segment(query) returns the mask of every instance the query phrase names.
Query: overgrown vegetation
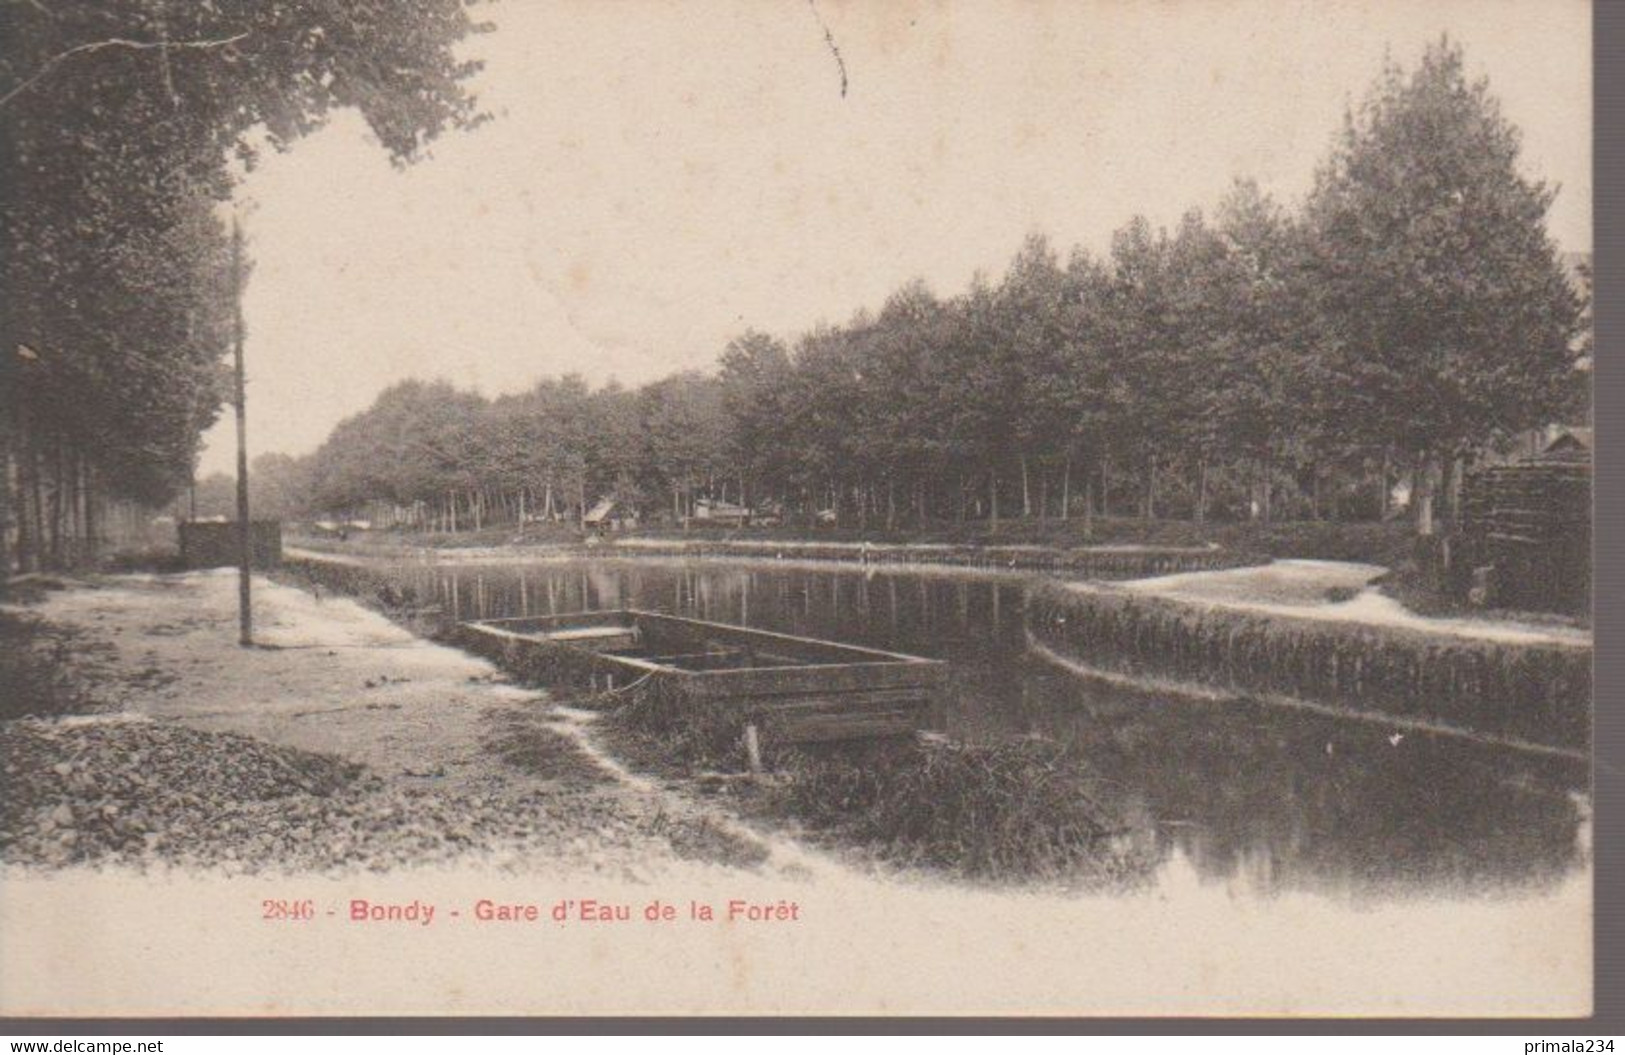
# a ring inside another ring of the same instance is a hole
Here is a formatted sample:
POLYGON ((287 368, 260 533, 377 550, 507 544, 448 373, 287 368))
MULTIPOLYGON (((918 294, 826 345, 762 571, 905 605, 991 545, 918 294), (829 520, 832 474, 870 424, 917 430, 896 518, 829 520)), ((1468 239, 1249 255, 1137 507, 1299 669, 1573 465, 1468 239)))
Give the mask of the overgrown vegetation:
MULTIPOLYGON (((751 719, 737 705, 723 706, 687 695, 659 679, 632 690, 602 697, 607 724, 621 731, 641 762, 653 761, 655 756, 693 770, 740 772, 748 766, 743 739, 744 726, 751 719)), ((777 760, 769 753, 768 762, 777 760)))
POLYGON ((990 881, 1064 881, 1131 885, 1149 872, 1147 833, 1124 822, 1119 811, 1096 797, 1097 785, 1079 760, 1059 744, 1033 738, 986 744, 907 740, 869 745, 849 745, 836 750, 789 752, 782 760, 783 779, 768 785, 766 807, 794 818, 821 835, 860 848, 892 864, 990 881))
MULTIPOLYGON (((1131 884, 1148 873, 1151 863, 1148 832, 1126 822, 1119 811, 1096 796, 1096 784, 1081 761, 1054 742, 1030 739, 971 745, 935 739, 894 738, 886 740, 796 747, 762 744, 768 774, 762 781, 737 784, 740 808, 751 815, 793 824, 812 836, 893 866, 986 881, 1131 884)), ((680 692, 634 691, 611 702, 603 720, 614 746, 641 767, 683 777, 742 773, 748 764, 742 734, 748 711, 687 698, 680 692)))

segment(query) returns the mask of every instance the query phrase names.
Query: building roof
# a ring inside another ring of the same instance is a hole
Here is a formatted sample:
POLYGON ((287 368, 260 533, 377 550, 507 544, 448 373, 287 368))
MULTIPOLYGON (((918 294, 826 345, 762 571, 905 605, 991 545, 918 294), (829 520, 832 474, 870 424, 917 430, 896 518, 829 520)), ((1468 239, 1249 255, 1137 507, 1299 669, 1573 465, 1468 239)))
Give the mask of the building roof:
POLYGON ((586 522, 594 522, 606 519, 613 513, 617 505, 617 501, 612 498, 602 498, 588 511, 584 518, 586 522))
POLYGON ((1589 427, 1567 426, 1556 426, 1548 431, 1549 438, 1538 454, 1526 460, 1537 463, 1551 463, 1590 464, 1593 456, 1593 430, 1589 427))
POLYGON ((1589 451, 1594 450, 1594 435, 1592 427, 1579 427, 1563 426, 1552 437, 1543 448, 1543 452, 1550 452, 1555 450, 1574 449, 1589 451))

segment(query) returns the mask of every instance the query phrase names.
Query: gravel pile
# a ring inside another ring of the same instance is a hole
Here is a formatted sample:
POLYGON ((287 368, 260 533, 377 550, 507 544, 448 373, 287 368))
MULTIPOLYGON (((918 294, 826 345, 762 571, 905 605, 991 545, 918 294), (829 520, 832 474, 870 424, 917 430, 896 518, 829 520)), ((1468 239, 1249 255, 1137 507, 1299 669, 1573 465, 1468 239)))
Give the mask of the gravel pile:
POLYGON ((54 722, 26 719, 0 724, 0 764, 7 793, 0 802, 0 860, 13 865, 119 864, 222 868, 230 872, 383 870, 474 855, 540 852, 597 866, 632 857, 628 851, 650 827, 594 795, 543 791, 489 798, 386 783, 350 762, 230 734, 206 732, 150 721, 54 722))

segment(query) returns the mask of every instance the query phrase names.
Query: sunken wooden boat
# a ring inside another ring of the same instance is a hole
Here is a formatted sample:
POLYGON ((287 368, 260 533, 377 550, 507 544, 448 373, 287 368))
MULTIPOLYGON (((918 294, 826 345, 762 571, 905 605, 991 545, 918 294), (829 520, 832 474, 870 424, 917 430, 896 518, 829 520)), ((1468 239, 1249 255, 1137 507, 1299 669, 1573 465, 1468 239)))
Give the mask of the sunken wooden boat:
POLYGON ((776 743, 802 743, 910 735, 924 728, 933 697, 938 696, 946 674, 945 662, 858 646, 640 610, 623 609, 464 622, 455 629, 458 643, 521 677, 548 684, 566 683, 604 693, 650 689, 738 712, 739 721, 759 724, 776 743))

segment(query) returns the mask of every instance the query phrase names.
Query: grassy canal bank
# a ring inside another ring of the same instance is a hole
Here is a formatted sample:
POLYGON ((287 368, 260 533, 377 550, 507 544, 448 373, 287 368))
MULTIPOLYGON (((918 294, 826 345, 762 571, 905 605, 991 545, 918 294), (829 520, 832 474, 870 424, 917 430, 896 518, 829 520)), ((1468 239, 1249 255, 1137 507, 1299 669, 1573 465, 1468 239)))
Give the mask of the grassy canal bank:
POLYGON ((394 558, 431 557, 503 560, 584 555, 673 556, 940 565, 1039 571, 1094 577, 1120 578, 1261 564, 1277 557, 1368 561, 1394 568, 1409 559, 1414 546, 1411 527, 1401 523, 1300 522, 1196 525, 1185 521, 1147 521, 1125 518, 1097 518, 1091 525, 1079 520, 1026 520, 1002 522, 995 530, 982 523, 939 522, 920 529, 897 530, 793 526, 728 528, 694 525, 687 529, 641 530, 591 539, 572 525, 551 524, 449 533, 396 531, 354 532, 343 540, 330 533, 289 532, 290 545, 335 556, 394 558))
MULTIPOLYGON (((1139 547, 1177 549, 1221 549, 1267 556, 1380 561, 1382 557, 1396 558, 1408 550, 1415 528, 1407 522, 1329 521, 1232 522, 1212 521, 1201 525, 1190 521, 1097 516, 1093 519, 1030 518, 1000 521, 996 527, 985 521, 931 521, 925 525, 887 529, 881 525, 755 525, 732 527, 692 522, 685 528, 657 526, 610 533, 606 538, 664 542, 786 544, 876 545, 938 547, 1042 547, 1064 550, 1092 547, 1139 547)), ((396 529, 350 532, 346 540, 352 547, 377 544, 455 550, 521 545, 564 546, 581 542, 586 534, 572 522, 530 524, 521 529, 512 524, 476 530, 466 528, 455 532, 396 529)), ((325 531, 319 534, 337 543, 337 536, 325 531)))

